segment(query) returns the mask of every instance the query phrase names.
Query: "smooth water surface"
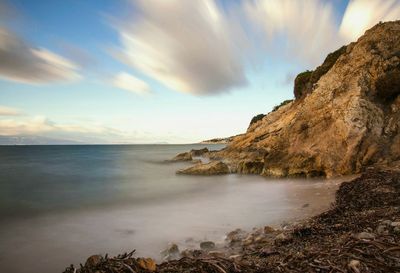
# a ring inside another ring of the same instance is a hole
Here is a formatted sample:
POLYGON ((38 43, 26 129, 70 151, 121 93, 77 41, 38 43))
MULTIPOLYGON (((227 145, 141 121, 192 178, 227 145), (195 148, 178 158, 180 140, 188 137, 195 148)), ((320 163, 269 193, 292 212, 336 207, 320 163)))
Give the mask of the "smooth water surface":
POLYGON ((165 163, 164 161, 183 151, 206 146, 210 149, 221 149, 221 145, 79 145, 75 146, 0 146, 0 272, 15 273, 49 273, 60 272, 71 263, 78 264, 93 254, 116 254, 137 249, 137 255, 150 256, 159 260, 161 251, 170 242, 175 242, 181 247, 195 247, 199 241, 207 239, 222 243, 225 233, 237 228, 249 229, 255 226, 278 225, 286 220, 306 217, 328 208, 333 198, 333 194, 337 187, 337 181, 309 180, 290 180, 268 179, 257 176, 226 175, 205 177, 175 175, 176 170, 190 165, 190 163, 165 163))

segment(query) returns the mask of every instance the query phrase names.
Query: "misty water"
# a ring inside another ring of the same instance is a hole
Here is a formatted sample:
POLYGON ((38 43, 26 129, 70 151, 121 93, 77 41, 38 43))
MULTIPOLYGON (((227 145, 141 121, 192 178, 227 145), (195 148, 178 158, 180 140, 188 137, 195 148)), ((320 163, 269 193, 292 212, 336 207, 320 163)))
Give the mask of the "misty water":
POLYGON ((181 152, 206 146, 210 149, 221 149, 223 145, 111 145, 107 146, 90 145, 86 146, 0 146, 0 272, 14 273, 49 273, 60 272, 71 263, 78 264, 93 254, 116 254, 137 249, 137 256, 149 256, 159 260, 161 251, 171 242, 177 243, 181 249, 188 247, 198 247, 198 243, 204 239, 223 243, 225 233, 237 228, 248 229, 257 226, 270 225, 279 226, 282 222, 305 218, 328 208, 339 181, 291 179, 267 179, 259 176, 245 175, 231 175, 206 177, 176 175, 175 170, 191 165, 187 163, 165 163, 164 161, 181 152))

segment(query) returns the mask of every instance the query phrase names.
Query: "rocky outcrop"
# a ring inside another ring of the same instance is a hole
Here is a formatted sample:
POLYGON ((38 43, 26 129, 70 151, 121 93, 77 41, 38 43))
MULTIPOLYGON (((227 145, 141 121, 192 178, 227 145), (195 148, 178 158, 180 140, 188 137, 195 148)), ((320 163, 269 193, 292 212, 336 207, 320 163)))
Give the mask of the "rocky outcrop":
POLYGON ((322 65, 318 67, 313 71, 306 71, 296 76, 294 83, 294 93, 296 100, 312 92, 315 87, 315 85, 323 75, 327 73, 332 67, 336 63, 337 59, 345 53, 347 48, 348 47, 344 46, 332 53, 328 54, 322 65))
POLYGON ((188 161, 192 161, 192 156, 191 152, 184 152, 182 153, 181 153, 177 155, 173 158, 170 160, 167 161, 171 162, 188 161))
POLYGON ((198 156, 202 156, 207 153, 209 152, 208 148, 204 147, 206 148, 198 149, 192 149, 190 152, 191 156, 193 157, 198 156))
POLYGON ((211 153, 210 158, 223 158, 232 171, 247 173, 257 173, 270 176, 325 176, 329 177, 357 173, 372 165, 389 165, 400 158, 400 21, 377 24, 356 41, 328 56, 321 66, 307 76, 308 80, 304 80, 305 83, 301 89, 297 81, 295 92, 298 99, 279 108, 251 125, 245 134, 234 138, 228 146, 220 151, 211 153))
POLYGON ((179 174, 198 175, 217 175, 226 174, 230 172, 229 168, 225 163, 218 161, 214 161, 204 164, 197 164, 188 168, 180 170, 179 170, 175 173, 179 174))

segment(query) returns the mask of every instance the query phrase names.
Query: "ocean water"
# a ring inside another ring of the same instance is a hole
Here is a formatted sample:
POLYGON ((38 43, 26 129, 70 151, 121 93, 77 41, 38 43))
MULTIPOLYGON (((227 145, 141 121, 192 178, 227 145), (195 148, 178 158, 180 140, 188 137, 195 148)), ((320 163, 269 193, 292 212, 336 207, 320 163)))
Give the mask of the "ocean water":
POLYGON ((15 273, 49 273, 60 272, 71 263, 78 264, 93 254, 115 254, 136 249, 138 256, 149 256, 159 260, 161 251, 171 242, 177 243, 180 248, 195 247, 203 240, 223 242, 225 233, 237 228, 250 229, 255 226, 278 225, 285 221, 304 218, 329 208, 339 181, 270 179, 249 175, 230 175, 205 177, 175 175, 176 170, 190 165, 190 163, 164 163, 168 159, 181 152, 196 148, 221 149, 223 145, 197 145, 88 145, 66 146, 0 146, 0 272, 15 273))

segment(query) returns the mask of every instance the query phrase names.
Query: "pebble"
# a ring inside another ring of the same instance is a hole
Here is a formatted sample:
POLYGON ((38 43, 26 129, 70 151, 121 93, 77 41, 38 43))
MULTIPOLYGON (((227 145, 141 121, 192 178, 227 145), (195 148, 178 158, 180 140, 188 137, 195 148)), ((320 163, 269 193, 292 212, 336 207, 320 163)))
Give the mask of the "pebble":
POLYGON ((275 237, 275 240, 278 241, 282 241, 288 238, 286 236, 284 233, 281 233, 275 237))
POLYGON ((360 273, 360 268, 359 270, 360 265, 360 261, 356 260, 351 260, 348 265, 349 269, 353 271, 352 272, 356 273, 360 273))
POLYGON ((391 225, 392 221, 388 220, 385 220, 381 222, 381 224, 389 226, 391 225))
POLYGON ((265 226, 264 229, 264 233, 267 234, 271 233, 275 231, 275 229, 269 226, 265 226))
POLYGON ((375 235, 371 233, 366 232, 362 232, 355 235, 356 238, 361 240, 363 239, 367 240, 371 240, 375 238, 375 235))
POLYGON ((215 243, 211 241, 205 241, 200 243, 200 248, 203 250, 210 250, 215 248, 215 243))
POLYGON ((393 227, 400 227, 400 222, 391 222, 391 224, 389 224, 393 227))
POLYGON ((379 225, 376 230, 377 234, 382 235, 387 233, 386 226, 384 225, 379 225))
POLYGON ((137 261, 139 265, 139 266, 148 271, 152 272, 156 271, 156 264, 154 260, 150 258, 138 258, 137 261))
POLYGON ((94 267, 101 262, 102 258, 102 256, 100 255, 93 255, 89 257, 86 262, 86 266, 93 267, 94 267))

